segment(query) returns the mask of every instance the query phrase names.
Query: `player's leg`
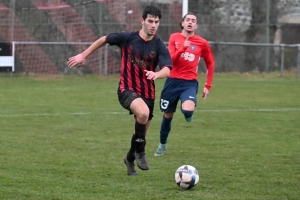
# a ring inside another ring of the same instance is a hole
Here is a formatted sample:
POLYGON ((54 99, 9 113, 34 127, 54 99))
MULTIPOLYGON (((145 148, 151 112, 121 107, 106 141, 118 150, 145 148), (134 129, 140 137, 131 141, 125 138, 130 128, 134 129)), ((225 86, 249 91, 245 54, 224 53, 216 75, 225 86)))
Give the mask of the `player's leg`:
POLYGON ((124 160, 125 163, 127 167, 127 171, 128 175, 136 175, 136 171, 134 165, 135 155, 137 147, 140 151, 144 148, 145 144, 145 138, 147 123, 149 116, 149 109, 146 104, 140 96, 135 92, 127 90, 120 92, 118 92, 118 95, 119 101, 123 108, 124 108, 130 111, 130 114, 135 114, 136 118, 135 127, 135 131, 131 139, 131 145, 129 150, 124 160))
POLYGON ((138 167, 143 170, 148 170, 149 166, 145 155, 146 135, 147 125, 149 117, 150 111, 147 105, 143 99, 142 98, 138 98, 134 100, 133 100, 130 106, 130 109, 132 113, 136 116, 135 129, 135 158, 137 162, 138 167))
POLYGON ((127 174, 131 176, 133 176, 137 175, 134 163, 135 157, 135 134, 133 134, 131 140, 131 145, 129 150, 127 154, 124 159, 124 162, 127 167, 127 174))
POLYGON ((163 118, 161 123, 160 134, 160 143, 162 144, 166 144, 167 142, 168 136, 171 130, 171 122, 173 118, 173 114, 175 113, 172 112, 164 112, 163 118))
MULTIPOLYGON (((136 150, 135 143, 135 129, 134 132, 132 136, 131 143, 131 145, 129 151, 127 155, 128 158, 129 156, 128 160, 134 161, 135 159, 135 148, 136 150)), ((148 120, 147 124, 146 125, 146 134, 147 136, 147 131, 150 125, 151 120, 148 120)), ((134 116, 135 124, 137 120, 136 120, 137 118, 134 114, 134 116)), ((153 114, 152 116, 151 112, 149 118, 153 119, 152 118, 153 114)), ((146 139, 145 142, 146 144, 146 139)), ((131 114, 133 114, 132 112, 131 114)))
MULTIPOLYGON (((135 154, 136 144, 135 146, 136 141, 135 134, 134 132, 131 139, 131 145, 129 150, 125 158, 124 157, 124 162, 126 165, 128 169, 128 175, 135 175, 137 174, 134 166, 135 154)), ((146 125, 146 133, 147 135, 147 131, 150 125, 150 123, 151 121, 149 120, 146 125)), ((135 120, 136 123, 136 116, 134 116, 135 120)), ((145 146, 146 144, 146 139, 145 141, 145 146)))
POLYGON ((186 86, 186 88, 182 93, 180 97, 182 103, 181 106, 181 111, 183 114, 187 122, 191 122, 193 117, 193 115, 197 102, 198 83, 195 81, 187 81, 186 86))
POLYGON ((163 118, 161 123, 160 134, 160 142, 156 151, 154 155, 155 156, 162 156, 167 149, 167 141, 169 134, 171 130, 171 122, 173 118, 173 113, 164 113, 163 118))
POLYGON ((171 124, 173 117, 173 115, 176 110, 177 104, 179 99, 180 91, 180 87, 179 87, 177 79, 172 79, 168 78, 166 82, 161 94, 160 103, 160 109, 163 113, 164 111, 162 122, 161 120, 160 137, 160 142, 154 156, 162 156, 166 150, 167 148, 167 141, 169 134, 171 130, 171 124))
POLYGON ((182 105, 181 111, 183 114, 187 122, 191 122, 193 118, 194 108, 195 110, 195 105, 194 101, 188 100, 187 100, 183 102, 182 105))

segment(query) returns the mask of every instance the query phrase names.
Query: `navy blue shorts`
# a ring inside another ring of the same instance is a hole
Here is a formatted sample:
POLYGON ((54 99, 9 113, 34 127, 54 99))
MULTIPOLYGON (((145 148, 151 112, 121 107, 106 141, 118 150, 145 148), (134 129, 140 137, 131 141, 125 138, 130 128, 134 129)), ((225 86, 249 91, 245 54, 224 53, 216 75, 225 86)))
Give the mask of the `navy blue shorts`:
POLYGON ((173 78, 167 78, 163 89, 161 93, 160 102, 160 110, 163 112, 175 112, 176 110, 177 104, 180 98, 182 104, 185 100, 192 100, 196 105, 197 101, 198 85, 198 81, 196 80, 185 80, 173 78))

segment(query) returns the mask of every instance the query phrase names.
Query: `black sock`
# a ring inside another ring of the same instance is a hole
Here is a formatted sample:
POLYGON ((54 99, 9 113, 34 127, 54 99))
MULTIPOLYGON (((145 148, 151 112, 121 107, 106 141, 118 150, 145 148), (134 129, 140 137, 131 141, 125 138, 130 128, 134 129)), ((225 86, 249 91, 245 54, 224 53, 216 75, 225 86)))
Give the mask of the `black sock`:
POLYGON ((129 162, 133 162, 135 159, 135 154, 134 156, 135 150, 135 134, 133 134, 131 140, 131 146, 128 153, 127 152, 127 157, 126 157, 129 162))
POLYGON ((145 152, 146 138, 145 140, 146 130, 146 124, 140 124, 140 123, 136 121, 135 126, 135 145, 136 149, 134 150, 138 153, 143 152, 145 152))

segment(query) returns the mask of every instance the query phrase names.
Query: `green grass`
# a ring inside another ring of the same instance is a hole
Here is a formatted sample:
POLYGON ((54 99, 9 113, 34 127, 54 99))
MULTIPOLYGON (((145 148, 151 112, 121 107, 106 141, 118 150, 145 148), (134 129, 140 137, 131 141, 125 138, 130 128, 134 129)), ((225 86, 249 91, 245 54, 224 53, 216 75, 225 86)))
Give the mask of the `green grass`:
MULTIPOLYGON (((211 200, 220 199, 266 199, 279 200, 300 198, 300 79, 288 74, 283 78, 273 74, 216 74, 213 87, 207 100, 203 101, 200 96, 192 124, 186 123, 182 114, 178 111, 174 117, 167 150, 164 156, 160 157, 153 156, 159 142, 159 130, 162 114, 159 110, 159 103, 157 99, 152 123, 147 136, 147 154, 150 167, 149 171, 138 170, 138 176, 128 178, 123 160, 128 149, 133 131, 133 119, 119 104, 116 93, 119 78, 115 76, 106 77, 88 76, 44 77, 0 76, 0 199, 46 199, 50 200, 135 199, 207 199, 211 200), (174 177, 175 169, 184 164, 194 165, 200 173, 200 182, 196 187, 188 191, 181 189, 175 184, 174 177)), ((164 80, 156 81, 158 99, 164 80)), ((200 75, 200 94, 202 89, 204 75, 200 75)))

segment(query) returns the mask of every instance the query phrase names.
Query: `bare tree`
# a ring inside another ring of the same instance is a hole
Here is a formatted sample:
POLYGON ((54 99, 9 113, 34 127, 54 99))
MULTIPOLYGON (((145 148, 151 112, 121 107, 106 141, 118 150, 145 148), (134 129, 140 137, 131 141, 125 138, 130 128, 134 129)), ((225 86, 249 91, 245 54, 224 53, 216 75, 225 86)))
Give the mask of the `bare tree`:
MULTIPOLYGON (((279 0, 274 0, 270 1, 270 0, 261 1, 255 0, 251 0, 251 8, 252 16, 251 25, 245 33, 246 38, 246 42, 251 43, 272 43, 274 40, 276 30, 277 18, 278 13, 277 4, 279 0), (268 12, 268 8, 267 4, 269 1, 270 5, 270 9, 268 12), (267 37, 266 32, 267 27, 269 30, 269 34, 267 37), (269 25, 267 20, 268 16, 270 20, 269 25)), ((256 49, 254 51, 254 47, 249 46, 245 48, 244 71, 251 71, 257 68, 261 72, 265 70, 266 65, 265 61, 267 56, 271 54, 266 54, 266 48, 261 48, 255 47, 256 49)), ((273 54, 273 52, 270 53, 273 54)))

